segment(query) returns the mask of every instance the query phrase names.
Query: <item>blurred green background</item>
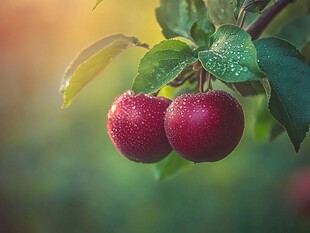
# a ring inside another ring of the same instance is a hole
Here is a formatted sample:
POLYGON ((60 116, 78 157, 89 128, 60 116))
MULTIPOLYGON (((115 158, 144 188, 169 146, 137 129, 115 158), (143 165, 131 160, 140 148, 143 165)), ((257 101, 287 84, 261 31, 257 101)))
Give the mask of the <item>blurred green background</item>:
POLYGON ((246 131, 241 143, 232 155, 220 162, 194 165, 194 168, 168 180, 159 182, 154 179, 152 165, 142 165, 126 160, 116 150, 107 136, 106 119, 108 110, 114 98, 129 89, 136 72, 139 60, 146 51, 139 48, 126 51, 80 94, 71 107, 65 110, 61 109, 62 97, 58 92, 62 74, 66 66, 79 50, 95 40, 108 35, 121 32, 139 37, 143 41, 152 45, 163 39, 155 19, 154 8, 159 4, 157 0, 105 1, 94 11, 90 11, 96 1, 54 0, 2 0, 0 11, 0 119, 1 123, 0 138, 0 233, 47 233, 146 232, 152 233, 165 232, 228 232, 232 233, 249 232, 253 233, 272 232, 310 232, 310 219, 304 216, 298 216, 286 201, 287 185, 295 173, 310 166, 310 138, 304 141, 301 151, 296 155, 286 134, 282 135, 272 143, 255 141, 253 127, 257 98, 238 99, 244 104, 246 119, 246 131))

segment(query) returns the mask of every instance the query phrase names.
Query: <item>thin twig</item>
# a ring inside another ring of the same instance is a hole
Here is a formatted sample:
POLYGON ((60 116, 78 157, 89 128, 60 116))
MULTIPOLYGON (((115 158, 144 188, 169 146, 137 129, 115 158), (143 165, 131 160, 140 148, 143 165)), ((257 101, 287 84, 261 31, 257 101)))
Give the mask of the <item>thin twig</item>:
POLYGON ((238 27, 243 28, 245 21, 247 13, 245 10, 242 15, 241 21, 240 22, 240 26, 238 27))
POLYGON ((274 17, 284 8, 289 4, 293 2, 293 0, 277 0, 274 5, 267 10, 252 24, 251 24, 247 30, 247 31, 251 36, 253 40, 257 39, 263 32, 267 27, 274 17))

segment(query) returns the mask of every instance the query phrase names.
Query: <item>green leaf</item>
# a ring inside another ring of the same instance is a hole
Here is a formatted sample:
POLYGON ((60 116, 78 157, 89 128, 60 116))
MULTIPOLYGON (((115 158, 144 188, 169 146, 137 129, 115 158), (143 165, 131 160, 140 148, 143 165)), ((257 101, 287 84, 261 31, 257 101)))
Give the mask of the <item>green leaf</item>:
POLYGON ((236 22, 233 15, 233 6, 229 0, 207 0, 206 2, 208 10, 209 16, 212 22, 213 23, 218 26, 224 24, 235 24, 236 22))
POLYGON ((162 28, 162 32, 167 39, 168 39, 180 36, 188 38, 191 38, 190 33, 192 25, 202 16, 205 10, 205 3, 201 0, 160 0, 160 6, 156 10, 156 16, 157 20, 162 28))
POLYGON ((310 40, 310 15, 305 15, 296 18, 285 25, 282 29, 278 35, 280 37, 287 40, 293 44, 300 49, 306 44, 306 42, 310 40))
POLYGON ((122 52, 126 49, 137 46, 144 47, 147 45, 140 43, 138 39, 134 37, 128 37, 120 34, 118 35, 114 35, 100 40, 94 43, 83 50, 81 52, 73 61, 69 66, 66 71, 63 77, 62 82, 60 89, 60 92, 63 93, 64 98, 64 102, 63 106, 64 108, 68 107, 79 92, 91 81, 110 63, 122 52))
POLYGON ((154 171, 156 179, 160 180, 164 180, 173 176, 183 171, 192 167, 193 167, 194 163, 190 162, 191 161, 186 160, 174 151, 173 150, 169 156, 168 154, 168 157, 161 161, 155 164, 154 169, 154 171))
POLYGON ((272 0, 245 0, 244 9, 245 11, 253 13, 258 13, 262 11, 269 3, 272 0))
POLYGON ((198 89, 197 82, 192 82, 187 79, 194 80, 198 80, 199 78, 199 72, 192 71, 192 67, 188 67, 188 69, 184 69, 178 76, 174 81, 179 85, 174 87, 171 81, 170 84, 165 86, 161 88, 157 95, 158 96, 163 96, 170 99, 173 99, 182 94, 189 93, 193 93, 198 92, 198 89))
POLYGON ((269 101, 269 108, 272 115, 287 131, 296 151, 298 151, 301 143, 304 139, 309 128, 310 120, 310 69, 303 55, 299 52, 297 48, 287 42, 277 38, 266 38, 255 41, 255 45, 258 51, 259 65, 261 69, 266 75, 269 81, 271 90, 269 101))
POLYGON ((308 64, 310 64, 310 39, 303 47, 301 51, 304 56, 305 56, 308 61, 308 64))
POLYGON ((211 44, 210 50, 201 51, 198 53, 198 57, 204 68, 214 75, 216 77, 226 82, 238 82, 258 80, 263 76, 258 67, 256 50, 254 44, 252 43, 250 35, 238 27, 233 25, 221 25, 218 29, 211 37, 211 44))
POLYGON ((271 115, 267 107, 266 102, 266 98, 263 98, 255 111, 255 114, 256 118, 254 124, 254 132, 256 140, 260 142, 264 141, 268 139, 270 140, 270 141, 275 139, 278 136, 285 131, 285 129, 275 121, 275 120, 271 115))
POLYGON ((190 39, 194 41, 199 45, 204 45, 208 44, 209 38, 214 31, 215 30, 214 25, 210 22, 205 4, 203 0, 160 0, 160 7, 156 9, 156 14, 157 20, 162 28, 162 32, 167 39, 181 36, 190 39))
POLYGON ((243 11, 254 13, 258 13, 262 11, 268 4, 271 0, 234 0, 232 1, 234 8, 234 15, 235 19, 237 19, 242 11, 245 10, 243 11))
POLYGON ((187 66, 197 61, 197 58, 194 57, 192 49, 184 42, 177 40, 166 40, 156 45, 148 52, 145 55, 141 60, 138 70, 138 74, 135 79, 133 84, 132 89, 135 93, 152 93, 158 90, 164 86, 178 76, 183 70, 187 66))
POLYGON ((190 34, 193 39, 194 42, 199 46, 205 46, 209 45, 210 36, 214 33, 215 29, 214 25, 213 25, 209 19, 209 17, 207 11, 205 10, 201 18, 196 21, 192 26, 190 34))
POLYGON ((95 5, 92 10, 95 10, 100 3, 104 1, 102 0, 97 0, 95 5))

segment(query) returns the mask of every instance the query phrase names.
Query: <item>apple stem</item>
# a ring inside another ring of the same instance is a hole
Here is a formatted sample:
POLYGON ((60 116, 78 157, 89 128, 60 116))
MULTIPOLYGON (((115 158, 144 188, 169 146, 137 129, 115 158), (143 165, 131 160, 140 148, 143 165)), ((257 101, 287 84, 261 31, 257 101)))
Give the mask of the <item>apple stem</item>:
POLYGON ((202 93, 204 92, 204 84, 206 80, 206 70, 202 68, 200 72, 200 76, 199 87, 199 92, 202 93))

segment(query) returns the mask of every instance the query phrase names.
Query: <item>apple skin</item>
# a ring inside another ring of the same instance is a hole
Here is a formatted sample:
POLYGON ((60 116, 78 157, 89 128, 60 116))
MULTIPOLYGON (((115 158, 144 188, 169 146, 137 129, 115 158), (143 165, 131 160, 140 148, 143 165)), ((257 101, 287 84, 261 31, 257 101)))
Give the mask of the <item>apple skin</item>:
POLYGON ((212 162, 220 160, 224 158, 234 150, 238 144, 242 136, 244 128, 244 116, 242 108, 236 99, 226 92, 217 90, 211 90, 206 93, 192 94, 184 94, 176 98, 168 108, 165 117, 165 130, 169 141, 173 148, 183 157, 194 162, 212 162))
POLYGON ((172 149, 165 134, 164 125, 164 118, 167 107, 171 104, 171 100, 163 97, 156 97, 144 94, 139 94, 135 96, 133 91, 128 91, 115 99, 108 113, 108 121, 107 126, 109 135, 116 148, 127 158, 133 161, 145 163, 152 163, 160 161, 170 153, 172 149))

